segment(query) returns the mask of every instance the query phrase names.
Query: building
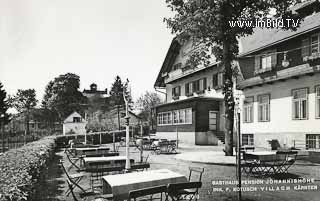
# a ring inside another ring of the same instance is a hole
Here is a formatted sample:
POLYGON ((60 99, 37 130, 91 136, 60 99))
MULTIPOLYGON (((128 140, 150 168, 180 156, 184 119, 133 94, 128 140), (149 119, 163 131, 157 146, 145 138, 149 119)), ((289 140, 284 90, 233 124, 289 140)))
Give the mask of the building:
POLYGON ((165 89, 166 93, 166 98, 165 103, 155 107, 157 119, 156 133, 157 137, 171 139, 177 139, 181 142, 194 145, 216 145, 224 142, 224 105, 222 91, 222 86, 224 77, 222 71, 223 70, 212 57, 209 67, 199 66, 193 68, 186 63, 189 54, 194 46, 192 41, 179 42, 175 37, 170 46, 158 76, 154 85, 155 89, 165 89))
POLYGON ((304 20, 296 31, 286 31, 278 29, 256 29, 253 35, 241 39, 243 51, 239 56, 239 63, 244 80, 239 83, 238 87, 242 90, 245 97, 242 108, 242 113, 241 117, 242 121, 241 129, 242 137, 242 145, 253 145, 257 147, 270 147, 270 140, 278 141, 282 147, 293 147, 305 149, 320 148, 320 40, 320 13, 315 13, 314 10, 320 10, 319 1, 310 1, 305 5, 297 8, 296 12, 302 12, 306 16, 304 20))
POLYGON ((107 88, 104 90, 98 90, 97 88, 97 84, 93 83, 90 85, 90 89, 84 89, 82 93, 85 96, 90 99, 90 98, 95 97, 104 98, 108 97, 108 92, 107 88))
POLYGON ((70 134, 85 134, 86 132, 86 126, 87 122, 82 117, 79 113, 75 112, 74 112, 71 114, 64 120, 63 125, 63 135, 70 134))

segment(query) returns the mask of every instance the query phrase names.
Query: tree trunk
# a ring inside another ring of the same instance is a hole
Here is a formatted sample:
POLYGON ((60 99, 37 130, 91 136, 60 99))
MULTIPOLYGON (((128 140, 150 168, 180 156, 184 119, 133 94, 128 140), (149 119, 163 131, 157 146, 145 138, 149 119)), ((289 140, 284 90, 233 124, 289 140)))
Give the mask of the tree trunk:
POLYGON ((232 70, 231 66, 232 58, 230 49, 231 47, 230 43, 227 36, 223 42, 223 62, 225 70, 225 79, 223 91, 224 91, 225 114, 225 153, 228 157, 233 155, 233 139, 234 117, 234 102, 233 91, 232 70))

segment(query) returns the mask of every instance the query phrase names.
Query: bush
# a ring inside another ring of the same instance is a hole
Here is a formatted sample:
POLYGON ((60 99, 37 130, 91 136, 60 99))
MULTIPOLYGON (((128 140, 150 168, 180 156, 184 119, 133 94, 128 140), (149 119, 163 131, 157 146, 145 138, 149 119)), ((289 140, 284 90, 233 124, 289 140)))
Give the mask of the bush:
MULTIPOLYGON (((71 140, 78 139, 79 141, 84 142, 84 135, 59 135, 61 136, 57 136, 57 146, 60 148, 66 147, 68 144, 70 139, 71 140)), ((87 136, 87 140, 88 144, 95 144, 95 145, 100 143, 100 134, 88 134, 87 136)), ((101 136, 102 144, 106 144, 114 142, 113 141, 113 137, 112 133, 102 133, 101 136)), ((121 138, 125 136, 125 131, 121 131, 116 133, 116 142, 119 142, 121 138)))
POLYGON ((6 152, 0 157, 0 201, 8 200, 17 201, 27 200, 32 197, 35 192, 35 188, 36 184, 40 179, 40 175, 44 168, 46 168, 48 163, 53 155, 55 148, 55 137, 46 137, 41 140, 29 143, 17 149, 13 149, 6 152))

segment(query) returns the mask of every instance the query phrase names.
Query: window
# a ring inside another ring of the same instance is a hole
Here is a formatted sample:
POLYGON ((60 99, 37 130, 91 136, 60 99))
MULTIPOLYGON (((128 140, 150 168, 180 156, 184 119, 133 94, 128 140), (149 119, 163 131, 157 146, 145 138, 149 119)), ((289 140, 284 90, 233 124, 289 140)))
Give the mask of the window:
POLYGON ((307 134, 306 137, 306 148, 309 149, 320 149, 320 134, 307 134))
POLYGON ((218 86, 223 86, 225 77, 224 78, 224 73, 218 73, 218 86))
POLYGON ((158 113, 157 117, 157 121, 159 126, 164 125, 168 125, 177 124, 175 125, 182 124, 192 124, 192 109, 190 108, 186 108, 188 109, 183 109, 166 112, 164 112, 158 113))
POLYGON ((253 108, 254 98, 252 97, 247 97, 246 99, 245 97, 243 108, 243 122, 246 123, 252 123, 253 121, 253 108))
POLYGON ((271 62, 272 59, 270 58, 272 58, 270 54, 269 56, 263 56, 261 59, 261 69, 267 69, 271 68, 272 63, 271 62))
POLYGON ((306 101, 308 101, 307 97, 308 93, 308 89, 306 88, 301 89, 293 90, 292 94, 293 96, 293 105, 292 103, 293 111, 293 119, 298 119, 296 120, 303 119, 307 119, 308 102, 306 101))
POLYGON ((319 52, 319 34, 315 35, 314 34, 311 38, 311 54, 314 54, 319 52))
POLYGON ((258 121, 261 122, 270 121, 270 98, 269 94, 264 94, 266 95, 259 95, 258 98, 258 121))
POLYGON ((172 124, 172 113, 170 112, 161 112, 163 113, 159 113, 157 117, 158 125, 168 125, 172 124))
POLYGON ((174 87, 172 90, 172 96, 175 97, 179 97, 180 96, 181 88, 180 86, 176 86, 178 87, 174 87))
POLYGON ((206 78, 203 78, 199 80, 199 91, 202 91, 206 89, 206 78))
POLYGON ((173 122, 174 124, 178 124, 179 122, 179 112, 180 111, 177 110, 173 111, 173 122))
POLYGON ((191 108, 187 108, 186 111, 185 115, 186 113, 186 119, 185 123, 188 124, 192 124, 192 109, 191 108))
POLYGON ((79 117, 73 117, 73 121, 74 123, 79 122, 81 122, 81 118, 79 117))
POLYGON ((320 118, 320 85, 318 87, 317 85, 315 89, 316 103, 316 118, 320 118))
POLYGON ((209 111, 209 130, 215 130, 213 131, 217 130, 217 121, 218 113, 214 111, 209 111))
POLYGON ((254 145, 254 135, 252 134, 242 134, 242 147, 243 145, 247 145, 251 146, 254 145))
POLYGON ((188 82, 185 86, 185 95, 188 96, 192 95, 193 93, 193 84, 191 81, 189 84, 188 82))
POLYGON ((174 64, 172 69, 175 70, 180 69, 182 67, 182 63, 176 63, 178 64, 174 64))

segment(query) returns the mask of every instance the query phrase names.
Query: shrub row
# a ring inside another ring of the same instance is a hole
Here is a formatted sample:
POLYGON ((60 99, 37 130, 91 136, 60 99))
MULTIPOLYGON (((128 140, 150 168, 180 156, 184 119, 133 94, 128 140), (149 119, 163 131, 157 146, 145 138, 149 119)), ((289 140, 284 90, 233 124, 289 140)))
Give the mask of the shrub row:
POLYGON ((37 183, 41 177, 41 173, 47 166, 52 156, 53 156, 56 145, 55 142, 55 137, 46 137, 42 139, 25 145, 17 149, 13 149, 6 152, 0 157, 0 201, 10 200, 11 201, 20 201, 27 200, 33 196, 35 192, 35 187, 37 183))
MULTIPOLYGON (((67 146, 70 139, 71 140, 77 139, 81 142, 84 142, 85 135, 61 135, 59 136, 57 136, 57 146, 60 148, 67 146)), ((100 144, 100 134, 88 134, 87 137, 87 142, 90 144, 100 144)), ((112 143, 113 141, 113 134, 111 133, 102 133, 101 136, 101 143, 104 144, 112 143)), ((116 132, 116 142, 119 142, 121 138, 125 136, 125 131, 121 131, 123 132, 116 132)))

